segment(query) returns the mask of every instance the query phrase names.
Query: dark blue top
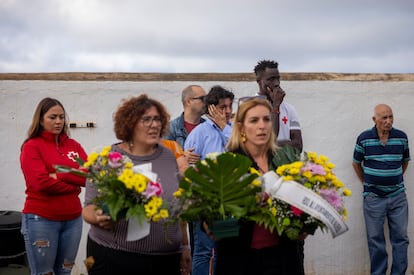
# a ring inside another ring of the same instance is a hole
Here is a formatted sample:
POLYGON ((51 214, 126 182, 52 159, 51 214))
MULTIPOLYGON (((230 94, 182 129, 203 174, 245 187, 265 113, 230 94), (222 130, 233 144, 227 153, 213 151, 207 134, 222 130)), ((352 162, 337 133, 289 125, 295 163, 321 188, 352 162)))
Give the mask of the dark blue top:
MULTIPOLYGON (((184 148, 184 144, 186 139, 188 135, 187 131, 185 130, 184 121, 184 111, 180 116, 170 121, 169 130, 169 134, 164 138, 170 140, 174 140, 178 143, 180 144, 181 148, 185 149, 184 148)), ((202 123, 206 120, 204 118, 200 118, 200 123, 202 123)))
POLYGON ((391 129, 388 139, 385 145, 381 143, 377 131, 377 127, 365 131, 358 136, 354 151, 353 159, 354 163, 363 163, 364 183, 364 194, 372 192, 380 196, 392 196, 405 190, 403 179, 402 163, 410 161, 410 157, 407 136, 404 132, 394 128, 391 129))

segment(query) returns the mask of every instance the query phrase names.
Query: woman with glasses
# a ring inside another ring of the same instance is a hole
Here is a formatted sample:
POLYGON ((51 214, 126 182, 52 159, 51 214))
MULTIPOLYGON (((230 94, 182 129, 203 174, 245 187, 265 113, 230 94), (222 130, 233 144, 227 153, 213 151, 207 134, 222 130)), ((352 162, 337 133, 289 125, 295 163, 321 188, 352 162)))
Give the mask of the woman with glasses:
MULTIPOLYGON (((217 262, 215 275, 230 274, 234 275, 245 274, 258 274, 256 275, 273 274, 278 275, 283 274, 290 275, 303 274, 303 264, 297 250, 296 243, 288 240, 287 238, 278 236, 277 232, 272 233, 264 227, 253 222, 240 222, 241 227, 239 236, 234 238, 225 238, 217 241, 217 262)), ((239 106, 234 119, 234 123, 231 137, 227 145, 227 150, 239 154, 247 156, 252 160, 252 166, 262 174, 277 168, 272 161, 277 148, 271 118, 272 107, 264 97, 259 96, 255 97, 247 97, 239 99, 239 106)))
MULTIPOLYGON (((186 228, 177 223, 173 223, 166 225, 161 222, 151 223, 149 235, 141 239, 133 241, 127 241, 127 222, 124 218, 114 222, 98 206, 93 204, 93 200, 99 192, 87 180, 83 217, 91 226, 88 236, 87 247, 87 257, 93 257, 94 263, 87 274, 171 274, 177 275, 190 273, 191 262, 187 235, 186 228)), ((111 151, 118 152, 130 158, 135 165, 152 163, 152 172, 157 174, 163 189, 163 200, 169 203, 173 198, 173 194, 178 188, 178 171, 177 164, 174 154, 160 143, 160 138, 166 134, 169 118, 169 114, 161 103, 144 95, 140 95, 123 101, 114 115, 114 129, 116 136, 120 141, 112 145, 111 151)))

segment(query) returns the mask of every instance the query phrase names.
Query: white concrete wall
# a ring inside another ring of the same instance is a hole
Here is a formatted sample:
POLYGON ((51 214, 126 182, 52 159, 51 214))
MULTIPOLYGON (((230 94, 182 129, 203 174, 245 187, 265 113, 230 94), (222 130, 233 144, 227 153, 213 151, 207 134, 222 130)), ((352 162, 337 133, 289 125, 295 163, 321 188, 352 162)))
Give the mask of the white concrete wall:
MULTIPOLYGON (((348 232, 334 239, 328 234, 317 233, 306 239, 305 254, 306 274, 369 274, 369 264, 362 211, 361 185, 353 171, 351 165, 354 143, 358 134, 373 125, 371 118, 374 106, 379 103, 388 103, 394 110, 394 126, 403 130, 408 134, 411 149, 414 150, 414 133, 412 107, 414 100, 414 82, 407 81, 387 82, 341 81, 281 81, 287 93, 285 100, 295 105, 302 123, 304 143, 304 149, 327 155, 336 165, 336 173, 353 192, 353 196, 346 202, 349 211, 348 232)), ((112 114, 122 98, 145 93, 163 102, 173 117, 179 115, 182 109, 180 99, 181 90, 191 82, 97 82, 53 81, 0 81, 0 136, 2 141, 0 145, 0 173, 1 177, 0 190, 0 210, 12 210, 21 211, 23 205, 25 184, 19 165, 19 154, 20 146, 26 135, 35 107, 40 99, 47 96, 58 98, 64 105, 71 121, 80 122, 94 121, 97 127, 92 129, 83 128, 71 130, 72 136, 82 144, 88 153, 96 146, 107 145, 115 142, 112 126, 112 114)), ((257 84, 253 82, 198 82, 207 90, 215 84, 220 84, 232 90, 237 97, 256 94, 257 84)), ((410 204, 414 206, 414 169, 410 163, 405 178, 410 204)), ((88 229, 86 224, 77 261, 78 270, 85 271, 82 262, 85 257, 85 239, 88 229)), ((410 268, 414 263, 414 248, 410 244, 409 251, 410 268)), ((413 238, 414 224, 410 214, 409 236, 413 238)))

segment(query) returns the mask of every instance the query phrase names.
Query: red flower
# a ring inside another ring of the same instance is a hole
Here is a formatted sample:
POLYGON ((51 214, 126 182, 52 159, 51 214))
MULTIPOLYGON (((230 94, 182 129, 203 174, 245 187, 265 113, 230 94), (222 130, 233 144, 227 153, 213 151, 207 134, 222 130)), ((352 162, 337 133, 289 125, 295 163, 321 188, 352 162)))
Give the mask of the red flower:
POLYGON ((303 212, 303 211, 291 205, 291 207, 290 205, 292 211, 294 215, 300 217, 303 212))

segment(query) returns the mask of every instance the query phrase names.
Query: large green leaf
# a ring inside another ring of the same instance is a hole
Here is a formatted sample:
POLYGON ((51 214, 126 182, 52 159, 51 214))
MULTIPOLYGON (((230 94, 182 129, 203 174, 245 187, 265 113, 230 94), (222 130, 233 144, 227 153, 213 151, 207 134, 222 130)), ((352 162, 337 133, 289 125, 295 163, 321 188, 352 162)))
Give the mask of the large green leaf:
POLYGON ((181 215, 182 218, 190 220, 201 220, 224 219, 228 217, 240 218, 246 215, 256 203, 256 194, 260 191, 260 187, 255 187, 250 183, 259 176, 255 174, 249 174, 249 169, 251 165, 251 160, 245 156, 231 153, 223 153, 214 160, 208 159, 196 163, 195 167, 190 167, 185 174, 185 179, 180 180, 180 187, 185 190, 189 196, 188 199, 191 203, 181 215))

